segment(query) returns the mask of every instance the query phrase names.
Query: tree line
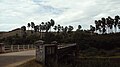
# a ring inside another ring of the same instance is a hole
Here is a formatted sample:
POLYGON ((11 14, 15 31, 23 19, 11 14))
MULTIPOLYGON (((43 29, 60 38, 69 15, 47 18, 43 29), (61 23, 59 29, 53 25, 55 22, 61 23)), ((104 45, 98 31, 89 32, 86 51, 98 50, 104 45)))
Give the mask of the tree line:
POLYGON ((113 28, 114 26, 116 30, 116 27, 119 27, 119 17, 117 16, 115 16, 116 19, 110 19, 110 17, 107 18, 109 18, 109 22, 108 23, 108 19, 103 18, 100 20, 95 20, 96 26, 90 25, 90 30, 83 30, 81 25, 76 26, 79 27, 74 31, 73 32, 74 27, 71 25, 67 26, 63 26, 59 24, 57 25, 55 25, 55 22, 52 18, 51 20, 46 22, 42 22, 38 25, 37 25, 33 22, 28 23, 27 26, 22 26, 21 29, 21 33, 23 33, 23 36, 22 37, 16 34, 15 36, 8 37, 1 40, 0 41, 0 42, 4 42, 10 44, 32 44, 36 41, 41 39, 45 41, 47 43, 51 43, 53 41, 57 41, 59 43, 77 43, 80 47, 82 49, 87 49, 89 47, 94 47, 100 49, 111 49, 115 48, 120 47, 119 45, 120 43, 118 40, 120 39, 119 34, 120 33, 112 34, 108 34, 106 35, 107 32, 103 30, 109 30, 109 33, 112 33, 114 29, 113 28), (96 35, 94 32, 96 31, 97 33, 98 31, 102 33, 102 36, 101 34, 99 35, 100 34, 96 35), (31 35, 28 35, 27 31, 29 31, 31 32, 31 35), (53 27, 54 31, 51 31, 53 27), (92 35, 91 37, 91 33, 92 31, 92 35), (114 22, 112 21, 114 20, 114 22), (27 29, 28 27, 28 30, 27 29))
POLYGON ((32 28, 31 31, 40 32, 40 33, 43 32, 47 33, 43 35, 45 35, 45 36, 41 38, 48 43, 50 43, 52 41, 56 41, 60 43, 76 43, 80 45, 81 49, 87 49, 89 47, 94 47, 100 49, 111 49, 115 48, 120 47, 119 45, 120 43, 119 44, 118 39, 120 39, 120 37, 116 36, 118 37, 115 36, 120 34, 119 33, 117 34, 111 34, 113 33, 117 33, 117 26, 120 30, 120 18, 118 15, 114 17, 114 20, 113 18, 109 16, 106 18, 102 17, 104 18, 101 18, 101 20, 95 20, 95 27, 92 25, 90 25, 90 29, 88 30, 83 30, 81 25, 78 25, 78 28, 74 31, 72 30, 75 28, 71 25, 67 26, 63 26, 59 24, 57 25, 55 25, 55 21, 52 19, 54 23, 53 25, 48 25, 52 22, 42 22, 39 26, 37 25, 35 25, 32 21, 31 24, 29 22, 27 27, 30 28, 30 27, 32 28), (56 31, 52 32, 51 32, 51 28, 52 28, 56 31), (102 33, 99 35, 97 35, 94 33, 102 33), (36 26, 37 26, 39 27, 37 29, 33 29, 37 27, 36 26), (102 34, 103 34, 105 35, 100 35, 102 34), (92 37, 91 35, 92 32, 92 37), (112 41, 115 40, 114 42, 112 41))
POLYGON ((109 33, 116 33, 117 31, 117 26, 119 30, 120 28, 120 17, 118 15, 113 18, 109 16, 107 18, 103 17, 99 20, 95 20, 95 27, 91 25, 90 24, 90 29, 93 33, 95 30, 97 34, 98 32, 104 34, 109 33), (113 32, 113 31, 114 31, 115 32, 113 32))
MULTIPOLYGON (((43 35, 42 34, 44 31, 46 33, 51 32, 51 30, 52 26, 54 31, 55 30, 54 32, 58 33, 62 32, 67 33, 68 32, 69 33, 73 31, 74 27, 70 25, 69 26, 65 26, 65 27, 59 24, 57 25, 55 25, 55 22, 52 18, 50 21, 46 22, 42 22, 38 25, 37 25, 33 22, 27 24, 28 29, 29 31, 31 27, 31 33, 38 32, 40 33, 42 39, 43 35)), ((26 26, 22 26, 21 29, 23 32, 21 32, 25 34, 24 35, 26 34, 26 29, 27 31, 26 26)), ((81 29, 83 27, 80 25, 78 25, 78 29, 81 29)))

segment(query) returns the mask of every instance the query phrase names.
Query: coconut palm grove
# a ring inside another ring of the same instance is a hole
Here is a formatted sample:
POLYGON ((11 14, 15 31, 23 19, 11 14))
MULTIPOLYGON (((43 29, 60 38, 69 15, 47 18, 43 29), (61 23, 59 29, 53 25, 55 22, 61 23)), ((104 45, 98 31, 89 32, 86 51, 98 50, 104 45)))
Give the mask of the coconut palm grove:
POLYGON ((56 25, 55 23, 57 23, 52 19, 46 22, 42 22, 39 24, 35 24, 35 22, 31 22, 26 25, 28 26, 22 26, 21 28, 17 28, 21 30, 21 31, 13 36, 12 36, 5 38, 1 39, 1 42, 5 42, 9 44, 27 44, 33 43, 38 40, 43 40, 47 43, 49 43, 53 41, 57 41, 59 43, 76 43, 80 46, 86 45, 86 47, 93 47, 97 49, 106 49, 104 50, 110 49, 119 48, 119 42, 117 38, 119 38, 119 36, 118 36, 120 33, 119 34, 120 24, 120 18, 117 14, 114 18, 110 17, 111 16, 101 18, 100 20, 96 20, 92 22, 96 25, 90 25, 89 29, 85 30, 84 28, 83 30, 81 25, 78 25, 76 30, 72 30, 75 28, 71 25, 67 26, 61 26, 60 24, 56 25), (9 38, 13 39, 15 40, 10 41, 9 42, 9 38), (87 40, 87 44, 86 42, 87 40), (94 47, 93 45, 94 43, 94 47), (22 40, 22 43, 21 42, 22 40))
MULTIPOLYGON (((106 17, 102 17, 101 19, 93 21, 93 23, 96 25, 88 25, 90 26, 88 30, 82 29, 82 28, 81 24, 78 25, 76 30, 72 30, 75 28, 71 25, 67 26, 63 26, 59 24, 57 25, 56 26, 56 21, 53 20, 55 19, 51 19, 45 22, 40 22, 39 24, 35 24, 35 22, 30 22, 27 24, 26 25, 28 26, 23 26, 20 28, 18 28, 7 33, 15 32, 13 31, 20 30, 16 33, 13 34, 15 35, 5 36, 0 38, 0 42, 3 43, 10 45, 14 45, 19 44, 21 45, 34 44, 35 41, 41 40, 45 41, 46 44, 55 41, 59 43, 57 44, 65 44, 76 43, 77 45, 77 60, 80 62, 76 63, 76 66, 74 67, 97 67, 95 66, 104 67, 119 67, 120 63, 120 40, 120 16, 116 15, 115 17, 109 17, 111 16, 106 17), (84 62, 84 65, 80 65, 83 64, 84 62), (90 62, 91 61, 93 62, 90 62)), ((73 65, 71 65, 72 61, 70 64, 64 64, 64 60, 62 64, 61 62, 61 67, 73 67, 73 65)), ((6 33, 0 33, 4 35, 6 33)))

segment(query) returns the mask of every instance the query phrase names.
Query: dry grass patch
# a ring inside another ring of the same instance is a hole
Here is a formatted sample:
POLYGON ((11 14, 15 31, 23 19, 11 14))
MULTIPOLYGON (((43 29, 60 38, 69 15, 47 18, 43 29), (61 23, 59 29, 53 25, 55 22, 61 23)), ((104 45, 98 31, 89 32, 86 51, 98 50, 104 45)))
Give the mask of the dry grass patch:
POLYGON ((35 60, 36 59, 32 60, 23 64, 19 66, 16 67, 43 67, 43 65, 35 61, 35 60))

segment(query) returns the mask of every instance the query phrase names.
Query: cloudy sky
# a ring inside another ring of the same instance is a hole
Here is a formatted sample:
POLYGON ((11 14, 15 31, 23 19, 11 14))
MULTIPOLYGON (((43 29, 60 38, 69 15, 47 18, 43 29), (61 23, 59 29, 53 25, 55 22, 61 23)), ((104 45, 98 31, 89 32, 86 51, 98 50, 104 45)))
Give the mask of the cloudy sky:
POLYGON ((0 0, 0 31, 8 31, 13 29, 16 28, 20 27, 24 25, 28 25, 26 24, 32 21, 36 24, 40 24, 43 20, 43 22, 49 21, 51 18, 55 20, 56 24, 60 24, 65 26, 72 25, 76 28, 77 28, 77 25, 82 25, 83 29, 89 29, 89 25, 92 24, 94 24, 94 20, 96 19, 100 19, 102 17, 112 16, 113 17, 120 14, 120 0, 0 0))

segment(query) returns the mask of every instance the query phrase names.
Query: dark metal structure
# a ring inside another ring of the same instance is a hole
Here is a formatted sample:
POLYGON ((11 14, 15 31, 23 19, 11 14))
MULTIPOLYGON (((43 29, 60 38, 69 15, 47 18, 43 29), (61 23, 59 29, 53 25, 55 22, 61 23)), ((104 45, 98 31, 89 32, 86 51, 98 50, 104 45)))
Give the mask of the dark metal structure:
POLYGON ((67 44, 57 45, 57 43, 53 42, 55 43, 49 44, 44 44, 43 41, 39 41, 35 43, 36 45, 36 59, 38 62, 42 62, 44 64, 48 67, 57 67, 58 63, 63 59, 63 60, 67 57, 69 59, 70 59, 69 56, 75 56, 76 48, 76 44, 67 44))

